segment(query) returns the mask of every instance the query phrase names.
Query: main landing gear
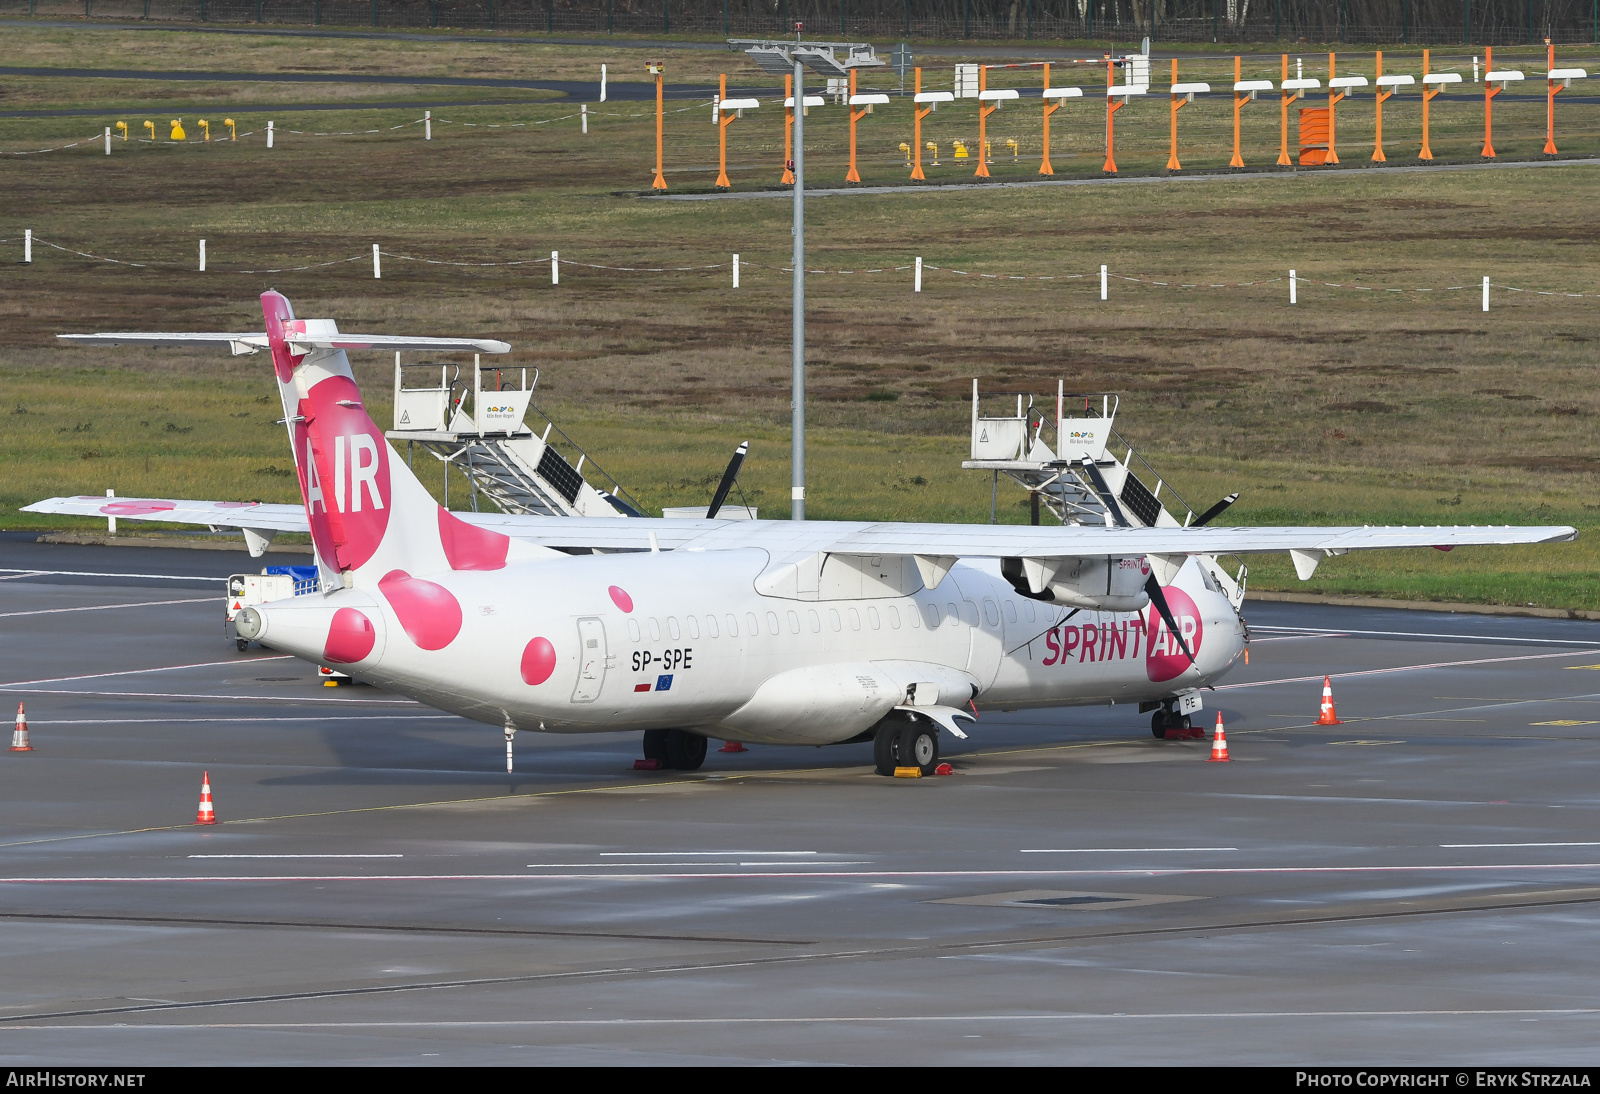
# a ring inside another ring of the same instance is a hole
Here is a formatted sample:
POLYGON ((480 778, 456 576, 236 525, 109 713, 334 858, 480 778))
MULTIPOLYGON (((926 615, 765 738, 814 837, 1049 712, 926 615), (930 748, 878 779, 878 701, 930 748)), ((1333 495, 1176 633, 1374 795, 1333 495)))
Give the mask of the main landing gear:
POLYGON ((1193 727, 1189 715, 1179 715, 1170 707, 1164 706, 1153 714, 1151 726, 1153 736, 1159 740, 1203 739, 1205 735, 1204 730, 1193 727))
POLYGON ((707 738, 678 729, 645 731, 643 735, 643 750, 645 759, 658 761, 662 768, 689 771, 698 770, 703 764, 707 750, 707 738))
POLYGON ((876 774, 883 776, 893 776, 897 767, 918 767, 922 776, 932 776, 939 765, 939 726, 923 718, 888 718, 877 726, 874 736, 874 758, 876 774))

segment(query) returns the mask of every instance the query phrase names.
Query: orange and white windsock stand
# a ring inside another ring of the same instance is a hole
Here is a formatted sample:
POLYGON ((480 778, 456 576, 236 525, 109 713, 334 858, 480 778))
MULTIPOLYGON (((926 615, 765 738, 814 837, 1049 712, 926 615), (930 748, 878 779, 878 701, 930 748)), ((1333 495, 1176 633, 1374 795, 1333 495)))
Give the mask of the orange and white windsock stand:
POLYGON ((32 751, 23 702, 19 702, 13 738, 10 750, 19 752, 32 751))
POLYGON ((1320 715, 1315 725, 1335 725, 1342 724, 1337 717, 1331 690, 1331 678, 1325 675, 1321 704, 1320 715))
POLYGON ((1214 734, 1212 750, 1207 762, 1230 762, 1225 735, 1223 719, 1219 711, 1214 734))
POLYGON ((202 789, 195 824, 200 825, 209 825, 218 823, 215 814, 208 772, 203 775, 202 789))

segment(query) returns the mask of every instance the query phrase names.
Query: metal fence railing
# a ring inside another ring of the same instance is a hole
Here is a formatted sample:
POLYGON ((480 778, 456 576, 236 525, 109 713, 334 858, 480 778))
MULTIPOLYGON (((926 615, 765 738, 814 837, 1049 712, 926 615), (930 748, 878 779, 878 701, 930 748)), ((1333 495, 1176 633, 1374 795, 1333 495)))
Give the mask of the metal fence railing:
POLYGON ((1080 40, 1134 42, 1147 35, 1157 42, 1298 42, 1370 44, 1398 43, 1495 45, 1600 42, 1600 4, 1593 0, 761 0, 442 0, 0 0, 0 14, 160 21, 469 29, 593 35, 612 33, 753 37, 784 36, 801 20, 808 34, 877 41, 944 39, 1080 40))

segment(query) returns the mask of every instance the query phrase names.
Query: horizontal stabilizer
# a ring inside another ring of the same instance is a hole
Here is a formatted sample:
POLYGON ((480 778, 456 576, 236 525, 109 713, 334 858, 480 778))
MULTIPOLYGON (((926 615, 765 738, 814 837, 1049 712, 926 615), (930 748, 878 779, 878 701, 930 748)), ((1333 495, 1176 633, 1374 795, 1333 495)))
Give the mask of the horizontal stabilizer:
MULTIPOLYGON (((316 349, 459 352, 501 354, 511 352, 509 343, 491 339, 456 338, 319 332, 300 336, 290 335, 288 341, 291 353, 300 355, 316 349)), ((207 345, 228 345, 234 355, 257 353, 268 349, 267 334, 259 332, 120 332, 113 333, 57 335, 60 339, 82 345, 116 346, 125 345, 192 347, 207 345)))

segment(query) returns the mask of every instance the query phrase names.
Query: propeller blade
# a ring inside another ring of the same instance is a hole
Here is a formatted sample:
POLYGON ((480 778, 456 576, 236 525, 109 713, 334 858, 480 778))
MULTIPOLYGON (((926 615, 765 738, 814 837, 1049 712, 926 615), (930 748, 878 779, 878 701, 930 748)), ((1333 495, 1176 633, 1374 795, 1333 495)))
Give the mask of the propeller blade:
POLYGON ((706 519, 714 519, 718 514, 735 482, 749 450, 749 441, 744 441, 739 445, 729 463, 707 510, 706 519))
POLYGON ((1240 496, 1239 492, 1235 492, 1222 499, 1211 507, 1207 511, 1192 522, 1188 527, 1200 527, 1205 525, 1228 509, 1240 496))
POLYGON ((1177 624, 1166 599, 1162 587, 1152 573, 1145 584, 1145 590, 1156 607, 1163 621, 1192 664, 1195 660, 1194 654, 1189 648, 1177 624))

